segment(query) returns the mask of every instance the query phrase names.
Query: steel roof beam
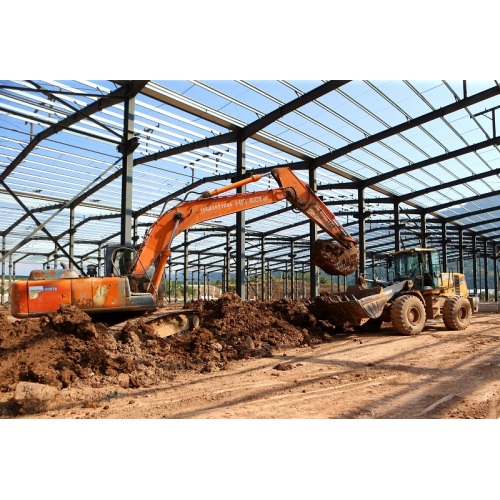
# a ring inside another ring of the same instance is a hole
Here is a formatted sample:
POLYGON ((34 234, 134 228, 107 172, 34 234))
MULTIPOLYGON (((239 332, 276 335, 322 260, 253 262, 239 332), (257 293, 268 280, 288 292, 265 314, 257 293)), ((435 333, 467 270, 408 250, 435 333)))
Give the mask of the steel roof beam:
POLYGON ((93 114, 107 108, 122 102, 131 95, 135 95, 143 89, 149 81, 146 80, 142 81, 130 81, 122 87, 109 93, 106 98, 102 98, 94 102, 71 115, 50 126, 35 136, 22 151, 0 175, 0 181, 4 181, 12 172, 28 155, 40 142, 63 130, 64 130, 93 114))
POLYGON ((364 188, 366 188, 389 179, 393 179, 398 176, 404 174, 447 160, 451 159, 492 146, 500 144, 500 136, 498 136, 476 144, 469 146, 431 158, 404 167, 398 168, 394 171, 388 172, 366 179, 359 181, 359 185, 364 188))
POLYGON ((311 161, 310 166, 318 166, 338 158, 366 146, 390 137, 431 121, 435 119, 441 118, 446 115, 500 94, 500 86, 496 86, 458 101, 442 108, 409 120, 401 124, 382 131, 350 144, 318 157, 311 161))
MULTIPOLYGON (((401 203, 413 198, 458 185, 466 184, 473 181, 496 175, 500 175, 500 168, 491 170, 438 185, 432 188, 427 188, 420 190, 410 192, 403 195, 395 195, 394 199, 390 198, 367 198, 364 202, 369 203, 388 204, 401 203)), ((482 195, 478 195, 468 198, 463 198, 444 204, 426 208, 421 206, 421 211, 424 213, 429 213, 432 209, 432 211, 450 207, 461 204, 467 201, 479 200, 493 195, 499 191, 495 191, 482 195)))
MULTIPOLYGON (((49 238, 64 254, 75 266, 76 268, 81 270, 79 266, 62 247, 58 242, 35 216, 16 194, 10 190, 10 188, 5 184, 4 180, 0 180, 0 182, 4 187, 10 194, 33 220, 49 238)), ((4 257, 11 255, 20 248, 26 243, 31 240, 31 237, 27 237, 22 241, 8 251, 4 253, 4 257)))
MULTIPOLYGON (((0 233, 0 236, 6 236, 19 225, 23 222, 30 217, 30 213, 25 212, 19 219, 10 226, 0 233)), ((63 204, 56 205, 43 207, 39 207, 31 210, 31 213, 35 213, 53 210, 57 210, 63 206, 63 204)))
MULTIPOLYGON (((13 115, 22 118, 26 120, 33 121, 46 125, 49 127, 53 126, 55 124, 53 122, 45 119, 41 116, 37 116, 36 120, 31 116, 25 113, 18 111, 14 111, 10 109, 5 108, 0 105, 0 110, 10 115, 13 115)), ((81 130, 73 129, 72 132, 79 135, 84 136, 89 138, 103 141, 118 145, 120 141, 104 137, 98 136, 89 132, 81 130)))
MULTIPOLYGON (((459 185, 468 184, 466 183, 471 182, 489 177, 500 174, 500 168, 497 168, 484 172, 461 178, 454 181, 443 183, 433 188, 427 188, 420 190, 413 191, 404 195, 396 196, 396 200, 399 202, 403 202, 417 197, 423 195, 435 192, 440 190, 445 189, 459 185)), ((463 203, 463 200, 457 200, 456 204, 463 203)))
MULTIPOLYGON (((496 86, 440 109, 410 120, 402 124, 383 131, 322 156, 302 162, 297 162, 286 165, 290 167, 305 166, 318 166, 346 153, 350 152, 382 139, 458 110, 462 108, 476 103, 500 93, 500 87, 496 86)), ((138 164, 187 151, 192 150, 195 144, 199 144, 199 147, 207 147, 214 144, 207 144, 206 141, 219 139, 224 136, 231 137, 227 142, 236 141, 239 136, 235 131, 209 139, 205 139, 175 148, 134 160, 134 166, 138 164)), ((212 180, 224 180, 234 177, 233 172, 219 176, 213 176, 204 178, 181 190, 151 204, 136 212, 136 216, 176 197, 212 180)), ((341 189, 356 189, 361 181, 352 182, 322 185, 317 188, 321 190, 336 188, 341 189)), ((93 188, 93 193, 122 174, 120 170, 93 188)), ((268 172, 269 168, 251 170, 253 173, 268 172)), ((260 119, 252 123, 259 123, 260 119)), ((486 144, 487 140, 480 144, 486 144)), ((243 132, 246 127, 241 128, 243 132)))
MULTIPOLYGON (((463 218, 467 218, 491 212, 496 212, 494 211, 500 210, 500 207, 490 207, 482 209, 465 213, 458 214, 454 216, 443 216, 439 219, 434 220, 432 219, 427 219, 427 222, 430 223, 442 221, 446 221, 447 223, 451 223, 463 218)), ((484 221, 485 223, 491 221, 484 221)), ((485 197, 481 199, 486 199, 485 197)))
POLYGON ((146 163, 197 149, 248 139, 278 119, 295 110, 332 91, 349 82, 349 80, 332 80, 304 94, 249 124, 245 126, 229 132, 216 136, 192 142, 163 151, 147 155, 134 161, 134 165, 146 163))

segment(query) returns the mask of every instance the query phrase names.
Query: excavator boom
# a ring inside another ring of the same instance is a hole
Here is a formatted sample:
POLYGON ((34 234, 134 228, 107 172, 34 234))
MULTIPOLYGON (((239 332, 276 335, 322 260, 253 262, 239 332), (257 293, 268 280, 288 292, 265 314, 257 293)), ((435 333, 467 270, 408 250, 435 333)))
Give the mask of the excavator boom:
POLYGON ((329 274, 348 275, 357 269, 359 262, 359 252, 356 239, 352 238, 337 220, 335 216, 315 193, 287 167, 274 168, 271 173, 281 187, 264 191, 231 195, 221 197, 216 195, 260 179, 259 175, 204 193, 198 199, 180 203, 160 216, 158 220, 151 226, 138 253, 132 271, 132 275, 142 276, 158 258, 158 262, 151 282, 153 290, 157 290, 164 269, 170 254, 170 248, 173 240, 179 233, 200 222, 287 199, 294 207, 301 211, 339 243, 334 250, 322 255, 316 262, 319 267, 325 267, 329 274))

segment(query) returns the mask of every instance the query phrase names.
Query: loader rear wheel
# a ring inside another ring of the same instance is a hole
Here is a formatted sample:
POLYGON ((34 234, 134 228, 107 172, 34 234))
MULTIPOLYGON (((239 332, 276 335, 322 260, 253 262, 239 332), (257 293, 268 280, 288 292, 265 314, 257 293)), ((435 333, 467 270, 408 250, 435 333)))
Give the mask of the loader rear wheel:
POLYGON ((390 315, 393 326, 398 333, 404 335, 415 335, 420 334, 424 327, 426 319, 425 309, 421 300, 417 297, 413 295, 402 295, 395 300, 391 307, 390 315))
POLYGON ((471 321, 472 309, 469 300, 465 297, 455 296, 447 299, 443 306, 443 321, 448 330, 463 330, 469 327, 471 321))

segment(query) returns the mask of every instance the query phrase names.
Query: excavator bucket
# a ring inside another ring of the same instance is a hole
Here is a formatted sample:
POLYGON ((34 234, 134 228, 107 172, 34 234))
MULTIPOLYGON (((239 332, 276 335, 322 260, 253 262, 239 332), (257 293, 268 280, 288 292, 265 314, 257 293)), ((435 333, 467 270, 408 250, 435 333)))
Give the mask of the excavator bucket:
POLYGON ((349 248, 329 240, 323 240, 319 239, 314 242, 311 253, 311 263, 321 269, 328 274, 346 276, 356 271, 359 264, 359 249, 356 245, 349 248))

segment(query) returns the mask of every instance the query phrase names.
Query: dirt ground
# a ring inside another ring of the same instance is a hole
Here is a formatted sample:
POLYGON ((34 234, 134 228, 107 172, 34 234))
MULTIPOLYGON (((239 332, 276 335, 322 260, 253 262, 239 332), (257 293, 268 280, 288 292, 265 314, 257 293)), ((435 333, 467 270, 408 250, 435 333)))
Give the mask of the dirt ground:
POLYGON ((0 316, 0 418, 7 419, 419 419, 500 419, 500 315, 496 312, 474 314, 470 328, 464 331, 448 331, 440 320, 431 321, 420 335, 407 337, 399 335, 387 324, 378 332, 359 333, 350 329, 338 334, 328 321, 316 319, 303 301, 243 302, 235 295, 226 295, 220 300, 194 303, 203 313, 203 325, 195 332, 159 339, 141 321, 134 326, 130 323, 118 333, 110 334, 106 324, 93 322, 84 312, 70 306, 43 318, 16 320, 5 311, 0 316))

